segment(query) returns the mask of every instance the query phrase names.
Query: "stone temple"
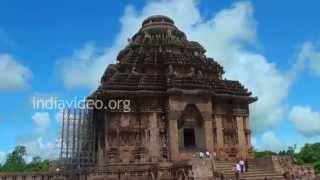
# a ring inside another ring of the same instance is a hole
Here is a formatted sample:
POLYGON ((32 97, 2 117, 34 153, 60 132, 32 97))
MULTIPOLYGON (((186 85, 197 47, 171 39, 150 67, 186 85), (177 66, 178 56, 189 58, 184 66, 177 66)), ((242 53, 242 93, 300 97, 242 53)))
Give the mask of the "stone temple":
POLYGON ((235 173, 231 170, 239 159, 248 159, 249 171, 241 175, 241 179, 284 179, 282 173, 299 175, 314 180, 314 170, 309 167, 302 167, 295 165, 291 157, 278 157, 254 158, 250 137, 251 133, 249 122, 249 105, 257 100, 239 81, 223 79, 224 69, 215 60, 205 56, 206 50, 197 42, 188 40, 185 34, 176 27, 173 20, 165 16, 150 16, 144 20, 139 31, 128 40, 128 45, 117 55, 117 63, 109 65, 102 76, 100 86, 88 97, 88 101, 103 102, 106 108, 87 109, 78 112, 69 110, 64 111, 62 119, 60 161, 50 163, 50 171, 43 173, 0 173, 0 179, 11 180, 23 179, 28 180, 145 180, 211 180, 223 177, 233 178, 235 173), (210 157, 200 158, 199 154, 205 150, 211 153, 210 157))
POLYGON ((129 168, 152 169, 156 167, 159 173, 165 175, 172 168, 192 159, 195 153, 206 150, 215 154, 217 160, 236 160, 240 158, 248 159, 252 157, 252 147, 250 142, 249 111, 249 104, 258 100, 238 81, 223 79, 224 69, 215 60, 205 56, 206 50, 197 42, 188 40, 185 34, 176 27, 173 20, 165 16, 151 16, 143 21, 141 29, 128 41, 128 45, 117 55, 117 63, 108 66, 101 79, 101 86, 88 98, 102 100, 107 104, 111 99, 130 100, 131 112, 126 112, 122 109, 97 111, 99 117, 96 134, 97 138, 97 165, 107 166, 112 170, 129 168))

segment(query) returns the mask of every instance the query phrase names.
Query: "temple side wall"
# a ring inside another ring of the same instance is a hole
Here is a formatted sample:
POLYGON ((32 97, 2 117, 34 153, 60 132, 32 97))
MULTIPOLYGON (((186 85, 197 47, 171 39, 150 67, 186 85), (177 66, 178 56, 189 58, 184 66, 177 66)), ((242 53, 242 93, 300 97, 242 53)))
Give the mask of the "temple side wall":
POLYGON ((133 111, 132 112, 112 111, 108 111, 105 116, 105 140, 104 145, 106 148, 102 154, 105 156, 98 161, 103 163, 97 164, 113 164, 122 163, 126 164, 133 163, 156 162, 164 160, 167 153, 167 139, 166 134, 167 126, 163 119, 163 105, 160 101, 159 96, 154 98, 137 100, 133 100, 133 103, 138 105, 132 107, 133 111))
POLYGON ((201 117, 203 125, 201 129, 196 129, 196 142, 201 144, 200 146, 202 150, 207 150, 216 154, 218 159, 227 160, 242 158, 246 159, 251 157, 250 154, 251 147, 248 106, 240 102, 221 100, 212 100, 206 96, 186 95, 170 95, 164 105, 159 98, 156 98, 139 102, 139 111, 127 113, 121 112, 108 112, 105 117, 105 130, 104 146, 99 145, 98 154, 98 164, 101 165, 109 163, 116 163, 155 162, 171 160, 173 161, 190 160, 194 154, 199 152, 200 149, 193 151, 186 151, 181 148, 181 131, 179 136, 178 121, 185 112, 187 105, 194 105, 201 117), (167 112, 166 117, 162 118, 162 114, 165 114, 164 106, 167 106, 167 112))
POLYGON ((215 126, 212 133, 216 136, 216 141, 213 145, 213 148, 217 155, 217 159, 224 160, 229 160, 242 158, 245 159, 252 158, 250 153, 251 149, 251 138, 250 140, 251 133, 249 125, 249 119, 248 104, 244 104, 233 100, 213 100, 213 121, 215 126))

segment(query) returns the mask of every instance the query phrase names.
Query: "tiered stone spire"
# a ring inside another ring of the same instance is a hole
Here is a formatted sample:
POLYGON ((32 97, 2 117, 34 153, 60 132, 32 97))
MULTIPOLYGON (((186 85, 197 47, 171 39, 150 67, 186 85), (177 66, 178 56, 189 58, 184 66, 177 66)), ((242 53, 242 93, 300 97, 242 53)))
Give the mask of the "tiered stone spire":
POLYGON ((154 93, 174 93, 186 90, 198 90, 197 93, 204 93, 216 95, 231 96, 238 96, 252 102, 257 99, 251 97, 251 93, 237 81, 222 80, 222 76, 224 73, 223 67, 217 63, 214 59, 205 56, 206 50, 197 42, 189 41, 184 33, 176 27, 173 20, 165 16, 158 15, 152 16, 144 20, 140 29, 129 41, 129 43, 118 55, 117 60, 118 64, 109 65, 104 74, 101 80, 101 85, 98 90, 94 93, 92 97, 98 96, 103 94, 118 93, 123 92, 136 94, 149 92, 154 93))

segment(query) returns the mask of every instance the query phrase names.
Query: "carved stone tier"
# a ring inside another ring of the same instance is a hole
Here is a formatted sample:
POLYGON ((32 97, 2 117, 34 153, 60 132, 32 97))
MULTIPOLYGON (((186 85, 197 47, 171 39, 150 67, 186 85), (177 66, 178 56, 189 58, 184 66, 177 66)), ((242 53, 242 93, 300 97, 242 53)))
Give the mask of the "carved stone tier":
POLYGON ((222 76, 224 73, 223 67, 217 63, 214 59, 205 56, 206 50, 197 42, 189 41, 184 33, 178 29, 170 18, 163 16, 152 16, 144 21, 141 29, 130 39, 128 44, 118 55, 117 60, 118 64, 112 64, 108 66, 101 79, 101 84, 97 91, 92 94, 90 98, 96 98, 110 96, 114 93, 125 92, 126 91, 143 94, 147 91, 154 93, 163 93, 165 94, 173 89, 194 90, 205 90, 210 94, 214 96, 221 97, 241 98, 250 102, 250 103, 256 100, 246 88, 237 81, 223 80, 222 76))

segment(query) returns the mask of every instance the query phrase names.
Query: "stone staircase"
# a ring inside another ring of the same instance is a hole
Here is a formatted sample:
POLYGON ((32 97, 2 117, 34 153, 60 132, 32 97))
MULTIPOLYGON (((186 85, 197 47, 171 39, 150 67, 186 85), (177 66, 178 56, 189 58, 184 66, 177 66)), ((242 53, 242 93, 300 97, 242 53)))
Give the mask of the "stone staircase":
MULTIPOLYGON (((256 164, 254 160, 250 160, 248 163, 249 165, 248 172, 243 173, 240 175, 240 179, 243 180, 263 180, 266 178, 269 180, 284 180, 282 174, 278 173, 273 170, 269 169, 265 167, 260 167, 256 164)), ((216 170, 221 173, 227 178, 225 179, 233 178, 234 176, 233 168, 235 163, 236 162, 226 161, 216 161, 216 170)))

